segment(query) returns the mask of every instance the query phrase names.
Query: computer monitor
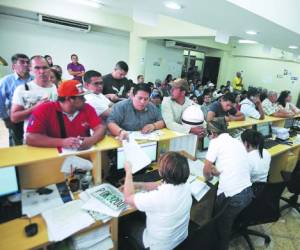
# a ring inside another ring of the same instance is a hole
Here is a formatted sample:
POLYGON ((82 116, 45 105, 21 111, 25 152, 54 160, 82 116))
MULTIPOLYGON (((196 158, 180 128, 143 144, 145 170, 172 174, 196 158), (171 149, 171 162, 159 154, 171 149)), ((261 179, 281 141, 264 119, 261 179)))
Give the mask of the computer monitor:
POLYGON ((20 192, 19 184, 18 180, 18 176, 16 167, 12 166, 10 167, 8 167, 0 168, 0 197, 8 196, 16 193, 20 192))
MULTIPOLYGON (((158 147, 157 142, 148 142, 150 143, 140 144, 142 150, 148 155, 151 160, 151 162, 156 162, 157 160, 157 149, 158 147)), ((123 147, 117 149, 117 169, 119 170, 124 169, 125 158, 124 149, 123 147)))
POLYGON ((261 123, 263 124, 259 124, 255 125, 256 130, 261 133, 264 137, 265 138, 271 138, 272 136, 272 134, 271 123, 261 123))
POLYGON ((208 136, 204 136, 206 137, 203 137, 202 144, 202 150, 207 150, 210 142, 210 138, 209 140, 208 136))
POLYGON ((293 127, 294 121, 294 119, 286 119, 285 121, 284 128, 290 129, 289 128, 293 127))

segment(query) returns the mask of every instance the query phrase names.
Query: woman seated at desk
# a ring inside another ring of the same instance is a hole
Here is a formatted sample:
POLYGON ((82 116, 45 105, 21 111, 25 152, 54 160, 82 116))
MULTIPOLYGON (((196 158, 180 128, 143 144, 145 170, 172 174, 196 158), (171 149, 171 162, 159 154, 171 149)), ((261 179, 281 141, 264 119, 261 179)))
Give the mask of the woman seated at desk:
POLYGON ((251 129, 247 129, 241 134, 241 138, 248 153, 248 157, 250 168, 251 181, 252 183, 257 182, 266 182, 267 180, 269 169, 270 168, 271 156, 267 150, 263 148, 264 146, 264 139, 261 133, 251 129))
POLYGON ((287 90, 281 92, 277 100, 278 105, 279 103, 279 108, 283 109, 288 112, 294 115, 296 115, 300 114, 300 110, 293 104, 291 102, 292 98, 291 96, 291 92, 287 90))
POLYGON ((187 159, 178 153, 174 152, 168 152, 161 157, 159 161, 159 173, 162 178, 162 183, 142 183, 134 184, 132 178, 131 167, 129 163, 125 163, 125 168, 126 174, 124 188, 125 201, 130 205, 146 213, 146 226, 139 221, 136 222, 130 221, 130 227, 127 231, 130 236, 141 246, 141 249, 145 248, 167 250, 173 249, 185 239, 188 235, 188 227, 190 216, 190 211, 192 203, 192 199, 189 186, 186 182, 189 176, 189 168, 187 159), (135 188, 140 187, 150 192, 142 192, 135 194, 135 188))

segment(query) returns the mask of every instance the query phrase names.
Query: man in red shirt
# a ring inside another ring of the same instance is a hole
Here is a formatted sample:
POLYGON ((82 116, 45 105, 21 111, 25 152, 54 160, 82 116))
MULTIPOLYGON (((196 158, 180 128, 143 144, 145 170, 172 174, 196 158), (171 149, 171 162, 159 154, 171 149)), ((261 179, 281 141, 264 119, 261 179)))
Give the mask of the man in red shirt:
POLYGON ((76 80, 68 80, 61 84, 58 89, 58 100, 55 102, 48 102, 39 106, 33 111, 28 123, 26 138, 26 143, 31 146, 48 147, 58 147, 78 149, 85 149, 90 147, 102 139, 105 133, 105 127, 93 108, 88 103, 86 105, 84 95, 88 92, 84 92, 82 84, 76 80), (93 130, 93 135, 90 136, 90 130, 93 130))

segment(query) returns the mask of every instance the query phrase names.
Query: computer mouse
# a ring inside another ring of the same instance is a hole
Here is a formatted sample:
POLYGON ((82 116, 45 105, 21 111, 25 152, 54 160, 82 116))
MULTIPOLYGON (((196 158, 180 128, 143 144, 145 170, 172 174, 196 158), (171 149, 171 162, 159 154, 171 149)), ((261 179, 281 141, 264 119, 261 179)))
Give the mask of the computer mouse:
POLYGON ((38 224, 36 223, 32 223, 30 224, 26 226, 25 226, 24 230, 27 237, 31 237, 37 234, 38 232, 38 224))
POLYGON ((40 195, 47 195, 53 192, 53 190, 48 188, 43 187, 36 190, 36 192, 40 195))

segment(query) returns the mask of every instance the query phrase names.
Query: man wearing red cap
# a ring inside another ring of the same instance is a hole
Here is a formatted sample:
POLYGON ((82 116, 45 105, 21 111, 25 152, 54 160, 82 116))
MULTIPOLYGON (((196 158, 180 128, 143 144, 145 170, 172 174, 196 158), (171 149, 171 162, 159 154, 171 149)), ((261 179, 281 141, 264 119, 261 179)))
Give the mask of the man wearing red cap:
POLYGON ((31 146, 48 147, 58 147, 78 149, 85 149, 90 147, 102 139, 105 133, 105 128, 102 124, 101 120, 97 115, 94 109, 90 105, 86 104, 84 96, 87 92, 84 92, 82 84, 76 80, 68 80, 61 84, 58 89, 58 101, 45 103, 37 107, 33 112, 29 120, 27 131, 26 143, 31 146), (90 130, 93 129, 93 135, 90 136, 90 130))

